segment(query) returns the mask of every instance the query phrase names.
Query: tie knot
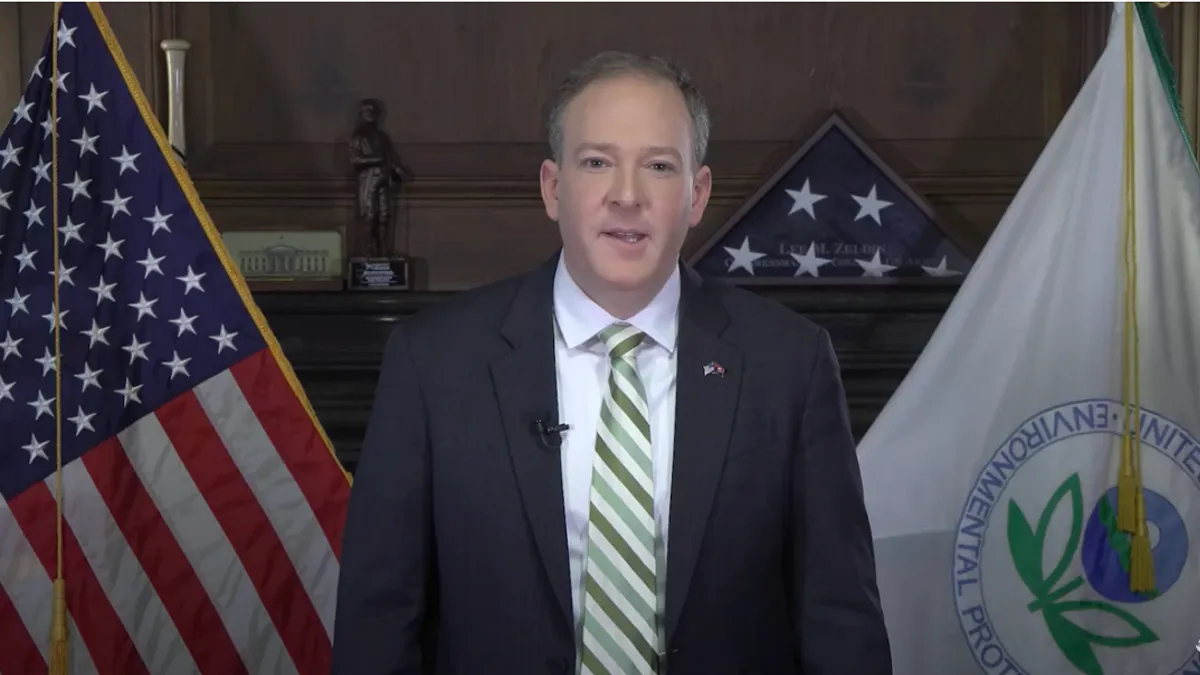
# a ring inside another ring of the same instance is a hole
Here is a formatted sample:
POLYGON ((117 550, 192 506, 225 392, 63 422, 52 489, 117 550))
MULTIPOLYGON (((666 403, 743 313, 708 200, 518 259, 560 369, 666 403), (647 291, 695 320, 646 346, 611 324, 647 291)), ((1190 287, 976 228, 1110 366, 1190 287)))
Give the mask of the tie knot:
POLYGON ((598 333, 598 337, 604 342, 607 351, 612 359, 622 359, 634 351, 644 340, 645 334, 635 327, 624 323, 617 323, 609 326, 598 333))

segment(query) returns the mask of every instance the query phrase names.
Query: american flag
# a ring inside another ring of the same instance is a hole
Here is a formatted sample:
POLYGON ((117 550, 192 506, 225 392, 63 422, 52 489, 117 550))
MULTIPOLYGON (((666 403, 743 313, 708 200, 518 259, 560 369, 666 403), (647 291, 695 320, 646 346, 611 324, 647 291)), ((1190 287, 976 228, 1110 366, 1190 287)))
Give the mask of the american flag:
POLYGON ((834 114, 791 156, 739 210, 732 215, 692 257, 691 262, 702 273, 738 284, 766 284, 787 285, 821 283, 890 283, 898 279, 928 279, 935 283, 960 284, 973 263, 966 250, 937 220, 931 207, 870 149, 866 142, 840 115, 834 114))
POLYGON ((48 672, 53 582, 58 576, 57 475, 61 475, 62 564, 69 632, 69 672, 105 675, 323 673, 329 670, 342 521, 350 484, 301 390, 151 111, 98 5, 64 3, 0 142, 0 634, 0 675, 31 675, 48 672), (57 280, 59 312, 55 321, 54 288, 57 280))

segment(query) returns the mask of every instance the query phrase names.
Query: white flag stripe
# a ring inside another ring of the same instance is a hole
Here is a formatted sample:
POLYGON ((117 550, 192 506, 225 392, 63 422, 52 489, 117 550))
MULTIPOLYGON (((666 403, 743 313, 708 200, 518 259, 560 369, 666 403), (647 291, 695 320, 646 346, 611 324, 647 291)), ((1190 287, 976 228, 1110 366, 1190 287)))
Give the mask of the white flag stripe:
POLYGON ((135 471, 191 565, 225 626, 248 671, 257 675, 294 675, 297 671, 240 559, 179 457, 156 416, 151 413, 117 435, 135 471))
MULTIPOLYGON (((32 637, 43 657, 48 659, 52 608, 47 599, 53 597, 53 583, 43 564, 35 553, 6 503, 0 498, 0 583, 32 637)), ((1 640, 0 648, 4 648, 1 640)))
MULTIPOLYGON (((4 501, 0 499, 0 583, 44 659, 48 659, 53 606, 44 599, 53 597, 52 581, 4 501)), ((97 671, 86 645, 70 614, 67 615, 70 665, 70 675, 96 675, 97 671)), ((5 643, 0 639, 0 649, 5 648, 5 643)))
POLYGON ((290 559, 328 635, 332 638, 339 565, 327 538, 321 528, 312 509, 249 405, 236 380, 229 371, 223 371, 194 389, 200 404, 205 411, 235 464, 264 510, 290 559))
MULTIPOLYGON (((98 675, 98 670, 92 659, 81 634, 72 617, 68 613, 68 653, 69 675, 98 675)), ((150 670, 150 675, 159 675, 154 670, 150 670)))
MULTIPOLYGON (((100 586, 150 673, 157 675, 190 675, 198 669, 176 626, 120 529, 82 461, 74 461, 63 467, 63 514, 100 586)), ((55 490, 55 474, 44 479, 53 499, 55 490)))

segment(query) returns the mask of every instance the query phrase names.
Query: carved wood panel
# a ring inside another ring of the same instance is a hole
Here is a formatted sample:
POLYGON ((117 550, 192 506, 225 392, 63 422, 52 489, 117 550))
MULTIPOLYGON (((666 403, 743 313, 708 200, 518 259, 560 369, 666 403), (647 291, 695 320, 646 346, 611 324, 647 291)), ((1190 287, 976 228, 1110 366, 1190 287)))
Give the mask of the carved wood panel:
POLYGON ((1059 115, 1075 78, 1065 77, 1072 57, 1063 38, 1070 21, 1068 8, 1017 4, 972 4, 938 7, 891 5, 704 5, 686 8, 668 5, 585 6, 523 5, 365 5, 308 3, 281 9, 248 3, 180 5, 180 33, 196 45, 193 61, 198 87, 191 103, 195 172, 228 176, 345 176, 345 143, 360 96, 380 96, 389 108, 388 126, 418 174, 426 176, 533 176, 544 149, 543 115, 551 85, 584 56, 606 47, 657 51, 687 63, 708 96, 715 120, 713 163, 722 175, 762 174, 779 143, 800 138, 833 107, 856 114, 869 138, 917 145, 908 160, 922 174, 991 169, 1021 173, 1059 115), (993 140, 987 160, 960 158, 960 141, 993 140))
POLYGON ((353 4, 312 3, 277 6, 237 3, 187 3, 174 6, 176 34, 192 42, 187 83, 190 168, 219 227, 286 227, 299 219, 315 227, 351 226, 352 187, 345 146, 360 97, 379 96, 389 109, 385 124, 418 179, 410 186, 397 230, 398 247, 421 260, 422 287, 438 290, 470 287, 530 266, 557 242, 554 227, 544 216, 537 191, 537 168, 545 154, 544 113, 551 87, 575 62, 604 47, 661 53, 687 64, 708 98, 715 120, 710 161, 717 175, 717 199, 692 241, 702 240, 833 109, 840 109, 881 155, 934 204, 939 217, 979 244, 985 239, 1078 88, 1084 69, 1084 10, 1071 5, 982 3, 941 6, 802 4, 606 5, 353 4))

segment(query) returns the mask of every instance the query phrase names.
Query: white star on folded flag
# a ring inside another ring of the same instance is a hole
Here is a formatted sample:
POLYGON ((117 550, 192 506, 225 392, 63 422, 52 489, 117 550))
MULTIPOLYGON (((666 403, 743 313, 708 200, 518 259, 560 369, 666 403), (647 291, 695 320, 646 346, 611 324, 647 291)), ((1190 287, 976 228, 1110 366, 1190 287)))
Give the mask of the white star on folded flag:
POLYGON ((725 249, 731 257, 728 270, 743 269, 750 274, 754 274, 753 262, 767 255, 765 253, 757 252, 750 249, 750 243, 748 237, 743 240, 742 244, 739 248, 725 247, 725 249))

